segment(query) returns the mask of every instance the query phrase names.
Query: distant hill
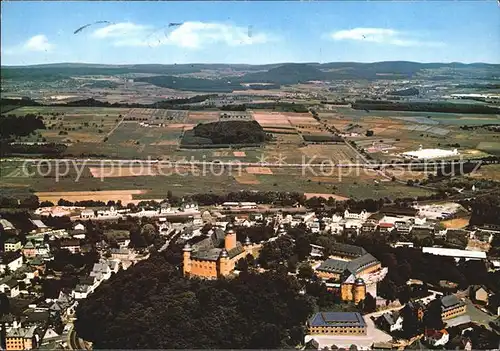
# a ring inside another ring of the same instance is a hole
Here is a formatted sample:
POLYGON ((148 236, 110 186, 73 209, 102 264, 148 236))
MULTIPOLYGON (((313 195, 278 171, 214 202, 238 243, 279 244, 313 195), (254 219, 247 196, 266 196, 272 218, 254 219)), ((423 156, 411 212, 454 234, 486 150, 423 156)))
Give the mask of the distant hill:
POLYGON ((247 83, 257 82, 264 83, 293 84, 302 83, 313 80, 324 80, 328 78, 328 73, 323 71, 308 64, 289 63, 269 70, 265 72, 250 73, 245 75, 242 80, 247 83))
POLYGON ((149 82, 156 85, 182 90, 225 92, 241 87, 241 83, 272 83, 276 85, 286 85, 306 82, 313 80, 322 80, 365 79, 369 80, 380 79, 409 79, 417 75, 429 75, 428 79, 447 79, 454 76, 471 77, 478 79, 498 79, 500 75, 500 65, 496 64, 475 63, 471 64, 455 63, 423 63, 404 61, 389 61, 370 63, 341 62, 323 63, 290 63, 259 65, 235 64, 184 64, 176 65, 148 64, 126 65, 110 65, 67 63, 26 66, 1 66, 1 79, 44 81, 67 79, 74 76, 97 75, 114 75, 132 73, 154 74, 161 76, 141 78, 136 80, 149 82), (219 71, 234 71, 234 77, 219 79, 210 79, 187 77, 176 77, 177 75, 198 73, 205 70, 219 71), (430 75, 427 70, 438 70, 430 75))

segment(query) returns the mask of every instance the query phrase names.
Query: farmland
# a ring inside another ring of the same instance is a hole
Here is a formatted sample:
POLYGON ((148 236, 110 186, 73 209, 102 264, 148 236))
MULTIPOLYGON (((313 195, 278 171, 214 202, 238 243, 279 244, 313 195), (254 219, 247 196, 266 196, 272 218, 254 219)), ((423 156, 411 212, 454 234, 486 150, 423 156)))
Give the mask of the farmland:
POLYGON ((374 194, 378 197, 392 197, 428 195, 429 191, 414 187, 409 187, 388 181, 373 171, 366 171, 362 169, 322 169, 306 170, 290 168, 268 167, 240 167, 226 168, 213 165, 204 169, 200 166, 178 166, 174 169, 166 167, 161 169, 133 166, 120 168, 79 166, 79 173, 73 170, 63 177, 57 178, 55 173, 42 168, 39 175, 33 167, 28 167, 29 176, 23 176, 22 166, 21 162, 9 162, 9 174, 2 174, 2 193, 24 196, 31 192, 40 193, 45 198, 57 201, 61 197, 61 192, 72 192, 65 194, 75 199, 95 199, 108 196, 108 199, 120 199, 124 202, 145 199, 156 199, 163 198, 168 190, 178 195, 183 195, 207 192, 222 193, 243 190, 280 191, 303 191, 309 193, 333 194, 356 199, 370 197, 374 194), (120 191, 112 193, 108 191, 120 191))
POLYGON ((500 154, 500 134, 481 126, 500 124, 499 115, 488 115, 412 112, 388 111, 358 111, 343 107, 338 107, 331 111, 320 112, 319 116, 322 121, 344 133, 347 139, 352 141, 365 150, 374 158, 383 160, 392 159, 398 159, 400 153, 418 149, 421 145, 426 148, 458 149, 459 153, 468 157, 482 157, 489 154, 496 155, 500 154), (367 131, 372 131, 373 135, 367 137, 367 131))
MULTIPOLYGON (((9 164, 2 172, 3 191, 19 193, 40 192, 45 196, 44 192, 65 191, 90 192, 124 191, 122 201, 163 198, 168 190, 180 195, 204 192, 225 192, 246 189, 256 190, 301 191, 313 194, 332 194, 347 198, 420 196, 429 194, 428 190, 394 183, 377 173, 364 171, 345 174, 343 169, 335 169, 334 164, 357 163, 363 161, 357 151, 343 142, 332 143, 329 138, 333 136, 324 126, 334 127, 344 134, 357 133, 346 137, 378 159, 394 158, 400 152, 418 148, 418 145, 451 148, 448 144, 458 143, 460 152, 478 156, 495 153, 499 146, 494 133, 484 129, 464 130, 457 124, 444 122, 453 120, 468 121, 460 116, 445 114, 428 114, 378 111, 374 112, 356 111, 343 107, 319 113, 321 124, 308 113, 293 113, 260 110, 234 113, 244 115, 257 122, 272 139, 257 147, 197 149, 182 149, 180 142, 184 134, 200 123, 221 121, 221 111, 185 111, 127 108, 43 107, 23 107, 10 111, 18 115, 33 113, 42 115, 47 129, 37 131, 36 135, 19 141, 37 140, 43 137, 46 142, 64 142, 68 146, 63 156, 85 156, 98 158, 184 160, 286 164, 319 163, 326 160, 325 166, 332 168, 328 174, 302 173, 300 169, 272 167, 242 167, 240 172, 228 171, 212 174, 203 174, 201 167, 169 168, 147 168, 133 167, 113 169, 96 165, 83 167, 76 182, 77 172, 71 171, 56 181, 54 172, 46 172, 41 175, 27 176, 14 164, 9 164), (375 133, 368 138, 365 134, 368 129, 375 133), (139 188, 141 192, 129 192, 139 188)), ((426 174, 405 174, 397 180, 424 179, 426 174)), ((467 115, 468 119, 480 120, 481 116, 467 115)), ((489 123, 498 116, 487 116, 489 123)), ((119 196, 114 192, 103 196, 119 196)), ((230 121, 232 113, 227 112, 230 121)))

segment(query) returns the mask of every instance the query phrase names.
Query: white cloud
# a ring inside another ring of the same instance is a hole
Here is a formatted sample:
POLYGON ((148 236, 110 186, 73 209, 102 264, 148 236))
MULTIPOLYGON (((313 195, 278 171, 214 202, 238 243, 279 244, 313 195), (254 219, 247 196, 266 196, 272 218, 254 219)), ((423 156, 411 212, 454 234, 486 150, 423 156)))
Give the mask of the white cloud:
POLYGON ((55 46, 49 42, 48 38, 43 34, 39 34, 34 36, 30 38, 25 42, 15 46, 2 50, 2 54, 10 55, 14 55, 29 52, 51 52, 55 46))
POLYGON ((196 49, 208 45, 221 43, 230 46, 248 45, 264 43, 271 40, 268 34, 262 33, 252 33, 249 29, 242 27, 219 23, 203 22, 186 22, 179 26, 169 28, 168 26, 156 29, 147 25, 141 25, 127 22, 114 24, 99 29, 93 32, 94 37, 103 39, 108 38, 113 39, 113 45, 118 46, 146 46, 155 47, 165 45, 172 45, 185 48, 196 49))
POLYGON ((53 44, 51 44, 46 36, 42 34, 31 37, 29 40, 27 40, 23 46, 23 47, 26 51, 50 51, 54 48, 53 44))
POLYGON ((95 30, 92 35, 97 38, 103 39, 104 38, 122 38, 128 36, 143 35, 146 31, 152 29, 149 27, 144 25, 140 25, 129 22, 123 22, 121 23, 111 24, 105 27, 95 30))
POLYGON ((354 28, 354 29, 335 31, 328 36, 336 41, 345 40, 362 41, 367 42, 409 47, 410 46, 442 46, 443 43, 431 41, 424 41, 413 39, 410 34, 398 30, 383 28, 354 28))

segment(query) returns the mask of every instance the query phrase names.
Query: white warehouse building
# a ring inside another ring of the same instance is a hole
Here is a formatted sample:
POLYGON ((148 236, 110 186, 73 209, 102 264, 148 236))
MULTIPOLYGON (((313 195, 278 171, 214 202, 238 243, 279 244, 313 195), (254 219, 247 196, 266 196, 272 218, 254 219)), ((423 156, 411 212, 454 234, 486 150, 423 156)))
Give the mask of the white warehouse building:
POLYGON ((459 154, 457 149, 452 150, 436 149, 423 149, 421 144, 419 150, 415 151, 410 151, 402 153, 402 156, 405 158, 422 160, 427 159, 445 158, 448 157, 455 156, 459 154))

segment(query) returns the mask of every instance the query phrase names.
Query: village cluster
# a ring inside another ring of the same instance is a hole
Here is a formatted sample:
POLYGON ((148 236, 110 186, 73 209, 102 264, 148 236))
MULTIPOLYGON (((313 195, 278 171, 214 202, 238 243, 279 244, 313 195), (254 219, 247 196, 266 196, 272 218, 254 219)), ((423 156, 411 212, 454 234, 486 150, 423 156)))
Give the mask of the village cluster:
MULTIPOLYGON (((493 269, 500 269, 500 261, 473 246, 465 249, 453 249, 416 244, 406 238, 418 238, 420 244, 426 238, 453 238, 457 231, 439 227, 439 221, 453 216, 460 206, 454 204, 415 206, 408 208, 384 208, 376 213, 348 211, 325 217, 306 210, 292 214, 259 212, 257 204, 250 202, 230 202, 217 207, 201 208, 195 203, 185 203, 178 208, 164 202, 155 207, 143 208, 133 212, 129 209, 111 207, 101 210, 59 206, 40 208, 34 211, 30 220, 35 228, 31 232, 21 233, 8 219, 0 219, 1 230, 6 237, 0 257, 0 290, 3 294, 0 300, 0 308, 9 311, 2 316, 2 347, 9 350, 44 348, 89 349, 91 345, 77 336, 73 329, 76 307, 81 300, 86 298, 114 274, 148 258, 151 248, 139 249, 131 247, 129 238, 119 239, 113 247, 106 241, 90 244, 87 235, 89 223, 131 217, 153 219, 157 231, 165 241, 161 251, 167 248, 171 242, 181 243, 183 247, 182 273, 187 277, 214 279, 240 274, 237 267, 240 260, 249 256, 258 257, 264 245, 287 235, 287 231, 298 226, 304 227, 311 233, 320 235, 369 235, 376 232, 389 233, 400 239, 392 243, 393 247, 416 247, 429 254, 453 257, 457 260, 478 260, 489 263, 493 269), (60 280, 64 270, 76 267, 63 267, 61 272, 46 268, 60 256, 62 251, 69 255, 94 253, 98 256, 88 272, 82 271, 72 289, 60 289, 57 294, 48 295, 47 283, 60 280), (275 233, 270 239, 253 243, 248 237, 242 241, 237 240, 238 227, 271 226, 275 233), (46 224, 48 218, 69 216, 72 221, 72 229, 58 229, 46 224)), ((309 319, 304 344, 319 348, 335 346, 348 347, 353 344, 359 349, 387 349, 405 347, 417 341, 431 348, 443 346, 471 350, 474 346, 470 338, 461 334, 451 339, 446 329, 457 326, 466 331, 474 323, 500 326, 500 306, 490 305, 491 292, 484 286, 474 286, 464 292, 449 294, 429 290, 428 295, 404 304, 397 302, 389 303, 379 296, 377 286, 388 275, 388 268, 370 253, 370 248, 336 242, 326 258, 322 245, 312 245, 307 263, 333 294, 338 294, 343 302, 358 304, 370 296, 376 300, 376 311, 365 315, 359 312, 319 311, 309 319), (412 312, 417 320, 421 320, 432 301, 439 301, 445 326, 439 330, 427 330, 413 340, 403 340, 398 333, 402 330, 404 316, 412 312)), ((471 231, 459 230, 470 242, 488 244, 495 235, 500 235, 500 228, 477 228, 471 231)), ((423 284, 418 281, 409 281, 408 284, 423 284)))

